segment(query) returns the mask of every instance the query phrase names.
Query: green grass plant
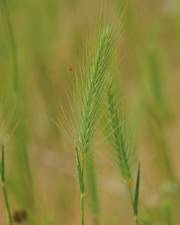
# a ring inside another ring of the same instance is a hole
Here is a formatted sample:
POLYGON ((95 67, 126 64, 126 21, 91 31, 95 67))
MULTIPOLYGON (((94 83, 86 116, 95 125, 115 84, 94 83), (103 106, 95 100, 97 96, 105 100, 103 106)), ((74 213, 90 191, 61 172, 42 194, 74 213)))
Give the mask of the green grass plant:
MULTIPOLYGON (((94 127, 96 119, 97 110, 98 108, 99 102, 106 78, 107 70, 109 63, 111 54, 112 46, 111 41, 112 43, 112 31, 110 27, 106 27, 100 30, 98 36, 97 41, 97 45, 94 54, 90 60, 90 62, 85 74, 86 76, 84 84, 84 88, 82 92, 82 102, 80 114, 79 119, 79 124, 77 133, 76 148, 75 146, 76 151, 77 167, 80 191, 81 213, 81 225, 84 225, 84 213, 85 183, 84 178, 85 168, 87 159, 87 154, 91 148, 91 144, 94 131, 94 127)), ((92 172, 89 178, 94 181, 94 177, 92 172)), ((94 190, 94 184, 93 187, 94 190)))
POLYGON ((128 129, 125 118, 122 111, 122 107, 119 102, 119 97, 118 92, 115 87, 114 83, 110 80, 107 90, 107 119, 106 123, 108 124, 108 133, 110 141, 112 145, 113 155, 114 153, 114 159, 117 164, 120 174, 126 184, 129 193, 133 214, 135 220, 135 224, 137 225, 139 224, 138 215, 139 199, 140 177, 140 166, 139 164, 138 169, 135 188, 132 187, 133 181, 133 177, 131 168, 132 166, 132 160, 134 152, 134 147, 131 133, 130 129, 128 129))
POLYGON ((13 225, 13 222, 11 210, 10 206, 9 197, 6 184, 6 176, 5 155, 5 148, 4 144, 0 143, 1 145, 1 156, 0 167, 0 171, 1 181, 2 189, 4 200, 5 205, 8 217, 8 223, 9 225, 13 225))

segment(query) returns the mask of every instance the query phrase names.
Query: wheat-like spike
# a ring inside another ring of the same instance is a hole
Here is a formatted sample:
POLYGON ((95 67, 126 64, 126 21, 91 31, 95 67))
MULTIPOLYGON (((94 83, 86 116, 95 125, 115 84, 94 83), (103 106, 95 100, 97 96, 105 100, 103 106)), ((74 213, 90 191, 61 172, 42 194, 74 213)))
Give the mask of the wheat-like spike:
POLYGON ((110 82, 107 88, 107 94, 108 114, 108 120, 110 136, 113 148, 115 152, 116 157, 123 179, 128 182, 130 181, 132 176, 131 173, 130 164, 130 160, 132 152, 132 145, 128 137, 126 125, 125 127, 125 120, 121 111, 120 110, 120 106, 118 100, 118 94, 117 94, 115 89, 113 86, 112 82, 110 82))
POLYGON ((136 184, 135 190, 133 190, 132 184, 132 180, 131 163, 130 161, 133 154, 133 150, 134 148, 132 144, 132 140, 131 129, 128 129, 126 123, 124 116, 119 103, 118 93, 112 82, 113 81, 110 81, 108 86, 107 87, 107 99, 108 111, 107 122, 109 126, 109 130, 112 146, 114 150, 115 154, 115 159, 120 170, 121 175, 125 181, 126 182, 131 202, 132 211, 133 211, 134 220, 136 225, 139 225, 138 213, 139 201, 139 197, 140 177, 140 166, 138 167, 138 171, 137 175, 136 184))
MULTIPOLYGON (((84 172, 86 160, 86 154, 89 150, 92 139, 94 128, 97 111, 98 105, 101 95, 105 82, 105 75, 107 67, 108 66, 111 53, 112 30, 109 26, 105 28, 100 30, 96 48, 94 54, 91 58, 91 61, 86 72, 87 78, 83 83, 84 90, 83 88, 81 95, 82 100, 81 103, 82 105, 80 110, 80 114, 78 122, 79 122, 76 143, 76 148, 77 170, 78 175, 81 197, 80 195, 81 209, 81 225, 84 225, 84 195, 85 197, 84 188, 84 172)), ((91 175, 90 178, 95 184, 95 180, 94 173, 88 173, 91 175)), ((91 193, 94 193, 95 188, 90 186, 91 193)), ((88 169, 93 169, 89 167, 88 169)))
POLYGON ((84 152, 87 152, 90 146, 90 141, 92 136, 94 123, 95 121, 95 117, 99 100, 104 84, 106 67, 107 67, 110 56, 111 50, 111 41, 112 37, 111 30, 108 26, 108 28, 104 29, 100 32, 100 36, 98 39, 98 45, 94 56, 93 56, 87 72, 87 79, 84 85, 85 88, 82 99, 82 108, 80 117, 79 122, 79 127, 78 140, 77 144, 78 148, 79 149, 84 152))

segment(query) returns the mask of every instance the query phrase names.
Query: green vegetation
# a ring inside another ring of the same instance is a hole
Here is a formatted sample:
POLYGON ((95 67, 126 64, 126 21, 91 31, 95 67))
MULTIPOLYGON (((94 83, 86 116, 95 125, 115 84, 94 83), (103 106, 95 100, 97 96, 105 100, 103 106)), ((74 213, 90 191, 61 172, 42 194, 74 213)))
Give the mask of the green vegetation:
POLYGON ((180 68, 179 64, 180 28, 180 3, 176 0, 157 1, 155 0, 133 1, 107 0, 100 1, 74 0, 45 0, 41 1, 0 0, 0 156, 0 225, 13 225, 17 224, 28 225, 115 225, 119 224, 128 225, 180 225, 180 203, 179 130, 180 123, 179 110, 179 98, 180 68), (53 122, 58 120, 59 127, 53 122))
MULTIPOLYGON (((90 151, 92 138, 94 130, 95 119, 96 119, 97 108, 99 104, 99 100, 104 86, 106 74, 106 69, 108 65, 111 52, 111 45, 112 33, 111 28, 105 28, 99 32, 99 38, 98 38, 96 51, 92 57, 92 59, 89 68, 86 73, 87 73, 87 81, 83 82, 84 88, 84 92, 82 92, 82 109, 80 113, 79 125, 78 130, 78 134, 76 148, 77 168, 80 188, 81 216, 81 224, 84 225, 84 205, 85 191, 84 176, 86 163, 86 159, 88 151, 90 151)), ((95 219, 97 225, 98 223, 97 218, 98 208, 94 171, 92 162, 89 162, 87 168, 90 188, 93 201, 92 207, 95 219)))
POLYGON ((1 164, 0 172, 1 178, 2 188, 4 200, 8 216, 9 224, 10 225, 12 225, 13 224, 11 212, 9 200, 6 184, 6 180, 5 165, 5 157, 4 146, 2 143, 1 150, 1 162, 0 160, 1 164))
POLYGON ((133 152, 134 152, 131 135, 126 126, 126 122, 122 112, 120 112, 120 105, 118 101, 119 100, 118 93, 113 86, 112 82, 108 85, 107 92, 107 104, 108 110, 107 123, 109 127, 108 130, 109 136, 115 155, 114 159, 118 166, 121 175, 123 179, 127 185, 127 188, 129 192, 134 217, 137 225, 139 224, 138 219, 138 208, 139 196, 140 176, 140 166, 138 166, 138 171, 137 175, 135 191, 133 190, 132 185, 132 178, 131 163, 133 152))

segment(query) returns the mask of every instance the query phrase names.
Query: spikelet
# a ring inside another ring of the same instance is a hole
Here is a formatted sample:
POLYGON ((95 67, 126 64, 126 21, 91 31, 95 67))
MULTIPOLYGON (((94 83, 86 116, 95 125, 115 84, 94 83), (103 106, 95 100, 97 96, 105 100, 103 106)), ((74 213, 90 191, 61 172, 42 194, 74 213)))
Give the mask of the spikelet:
POLYGON ((116 161, 119 168, 122 176, 124 180, 128 182, 130 181, 132 176, 131 173, 130 161, 133 151, 132 146, 133 146, 130 139, 130 131, 128 134, 128 128, 127 130, 126 122, 119 103, 118 93, 112 83, 112 81, 110 81, 108 86, 107 89, 107 109, 108 113, 107 120, 107 127, 109 135, 110 140, 115 154, 115 161, 116 161))
POLYGON ((93 57, 92 58, 91 62, 87 71, 87 78, 85 82, 84 83, 84 93, 82 93, 82 106, 79 121, 79 125, 77 143, 77 148, 84 153, 88 151, 90 147, 90 144, 93 132, 93 129, 95 121, 98 104, 104 85, 105 79, 105 74, 107 66, 108 66, 111 52, 111 47, 112 33, 111 28, 108 27, 99 32, 99 38, 98 38, 96 51, 93 57))
POLYGON ((88 170, 94 170, 93 164, 87 162, 86 158, 89 151, 91 147, 92 138, 94 130, 94 127, 96 119, 97 110, 103 89, 105 84, 106 76, 106 71, 109 64, 111 54, 112 28, 107 27, 101 30, 100 30, 96 48, 86 72, 87 77, 83 84, 83 89, 81 95, 81 107, 79 116, 77 133, 76 146, 76 152, 77 170, 79 181, 80 193, 81 193, 80 197, 81 213, 81 225, 84 225, 84 197, 85 193, 84 189, 84 172, 86 164, 88 165, 87 167, 89 178, 94 184, 89 187, 92 197, 95 201, 92 207, 92 210, 94 215, 94 219, 98 225, 97 219, 97 215, 98 209, 97 197, 95 195, 96 192, 94 172, 88 170))

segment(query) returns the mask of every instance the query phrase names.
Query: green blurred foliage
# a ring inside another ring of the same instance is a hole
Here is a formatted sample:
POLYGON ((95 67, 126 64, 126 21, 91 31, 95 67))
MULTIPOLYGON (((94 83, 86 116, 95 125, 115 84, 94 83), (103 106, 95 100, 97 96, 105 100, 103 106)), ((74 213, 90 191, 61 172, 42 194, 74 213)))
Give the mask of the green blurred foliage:
MULTIPOLYGON (((24 224, 42 224, 53 225, 79 223, 78 192, 75 169, 72 128, 69 118, 73 112, 68 109, 70 100, 73 96, 73 87, 74 76, 78 76, 85 50, 90 46, 89 41, 95 34, 98 23, 99 14, 103 13, 104 23, 113 23, 116 31, 116 62, 115 60, 116 73, 120 80, 124 99, 136 129, 137 145, 136 153, 141 160, 140 215, 143 224, 165 224, 169 225, 180 224, 180 212, 179 179, 180 175, 179 162, 179 134, 180 120, 179 116, 180 82, 179 74, 180 70, 179 58, 180 54, 180 4, 178 0, 130 0, 126 1, 118 0, 91 0, 43 0, 39 1, 31 0, 26 1, 18 0, 0 0, 0 138, 6 147, 7 182, 12 211, 26 209, 28 213, 28 219, 24 224), (168 186, 169 193, 161 194, 163 188, 168 186), (60 120, 63 126, 57 127, 56 120, 60 120), (59 108, 68 108, 62 112, 59 108), (125 9, 122 17, 122 7, 125 9), (67 130, 70 136, 65 136, 67 130)), ((104 142, 104 136, 100 142, 96 137, 94 141, 97 148, 94 155, 99 187, 101 211, 101 223, 106 225, 122 223, 126 225, 132 224, 131 212, 124 192, 108 154, 104 154, 104 149, 108 148, 104 142)), ((3 222, 6 215, 4 206, 0 202, 1 215, 3 222)), ((86 219, 89 224, 93 224, 90 212, 86 219)))

